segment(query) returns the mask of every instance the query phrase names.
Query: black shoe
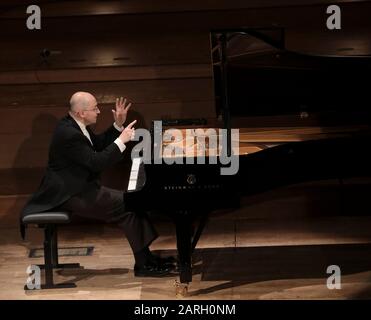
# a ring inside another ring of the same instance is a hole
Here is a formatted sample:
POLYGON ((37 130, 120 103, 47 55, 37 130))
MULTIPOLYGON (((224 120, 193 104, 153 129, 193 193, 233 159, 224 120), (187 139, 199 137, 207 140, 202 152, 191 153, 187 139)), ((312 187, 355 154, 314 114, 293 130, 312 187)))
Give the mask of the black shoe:
POLYGON ((174 270, 176 267, 177 260, 173 257, 171 256, 165 257, 161 257, 157 255, 152 254, 150 260, 150 262, 155 264, 158 265, 163 266, 170 269, 170 270, 174 270))
POLYGON ((158 264, 165 265, 173 265, 178 262, 177 261, 175 257, 171 256, 166 257, 162 257, 157 255, 153 255, 152 253, 152 257, 153 259, 152 261, 158 264))
POLYGON ((135 265, 134 268, 134 275, 137 277, 157 277, 166 275, 170 273, 171 269, 167 266, 155 263, 147 263, 146 265, 140 266, 135 265))

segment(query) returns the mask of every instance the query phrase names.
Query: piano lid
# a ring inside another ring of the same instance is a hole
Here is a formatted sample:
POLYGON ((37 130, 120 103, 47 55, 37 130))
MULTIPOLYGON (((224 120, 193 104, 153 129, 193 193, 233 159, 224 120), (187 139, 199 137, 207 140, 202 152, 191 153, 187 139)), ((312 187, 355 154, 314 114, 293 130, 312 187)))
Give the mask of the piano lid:
POLYGON ((320 50, 313 48, 312 53, 294 52, 285 48, 285 33, 283 29, 274 28, 272 29, 245 29, 222 31, 214 31, 211 36, 212 40, 212 51, 217 114, 225 117, 228 112, 233 124, 236 117, 249 119, 248 125, 262 125, 262 122, 269 122, 273 125, 281 125, 288 124, 292 126, 324 125, 370 124, 370 109, 369 85, 365 79, 369 79, 371 74, 371 55, 344 55, 342 50, 337 54, 324 55, 320 50), (320 54, 314 54, 317 50, 320 54))

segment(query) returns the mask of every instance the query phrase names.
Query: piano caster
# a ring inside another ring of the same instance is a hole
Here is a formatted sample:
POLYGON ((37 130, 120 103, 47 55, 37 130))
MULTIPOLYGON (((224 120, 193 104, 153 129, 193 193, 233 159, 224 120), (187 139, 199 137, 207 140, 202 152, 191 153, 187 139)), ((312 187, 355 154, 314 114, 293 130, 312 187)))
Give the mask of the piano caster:
POLYGON ((182 283, 177 280, 176 279, 174 284, 175 288, 175 292, 176 298, 184 298, 188 296, 188 282, 186 283, 182 283))

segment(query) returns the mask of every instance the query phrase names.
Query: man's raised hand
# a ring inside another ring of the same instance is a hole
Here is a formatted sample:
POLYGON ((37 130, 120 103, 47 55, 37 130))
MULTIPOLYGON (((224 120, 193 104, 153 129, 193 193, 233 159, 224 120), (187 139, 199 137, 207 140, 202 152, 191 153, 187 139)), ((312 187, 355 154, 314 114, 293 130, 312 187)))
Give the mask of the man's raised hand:
POLYGON ((114 120, 117 126, 121 127, 125 122, 127 117, 127 114, 132 104, 130 103, 129 102, 126 106, 127 100, 128 99, 122 97, 116 99, 116 110, 112 109, 114 120))

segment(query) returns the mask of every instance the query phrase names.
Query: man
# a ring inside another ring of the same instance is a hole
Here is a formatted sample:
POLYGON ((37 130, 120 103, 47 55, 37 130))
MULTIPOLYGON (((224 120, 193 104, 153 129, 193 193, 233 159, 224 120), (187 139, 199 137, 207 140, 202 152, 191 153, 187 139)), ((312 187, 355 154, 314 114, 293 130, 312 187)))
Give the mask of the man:
POLYGON ((126 99, 116 99, 116 109, 112 110, 114 122, 103 134, 95 135, 88 126, 95 123, 100 112, 95 98, 92 94, 85 92, 77 92, 71 96, 69 114, 58 122, 50 146, 48 163, 45 175, 38 190, 31 198, 23 210, 22 216, 40 212, 55 210, 64 210, 76 215, 116 223, 123 229, 134 253, 135 261, 134 272, 136 276, 160 276, 169 273, 171 258, 161 258, 152 254, 149 249, 150 244, 157 238, 157 233, 145 214, 125 212, 123 191, 111 189, 100 185, 100 172, 122 159, 122 154, 126 148, 125 144, 134 138, 134 121, 124 128, 123 125, 126 120, 131 103, 126 106, 126 99))

